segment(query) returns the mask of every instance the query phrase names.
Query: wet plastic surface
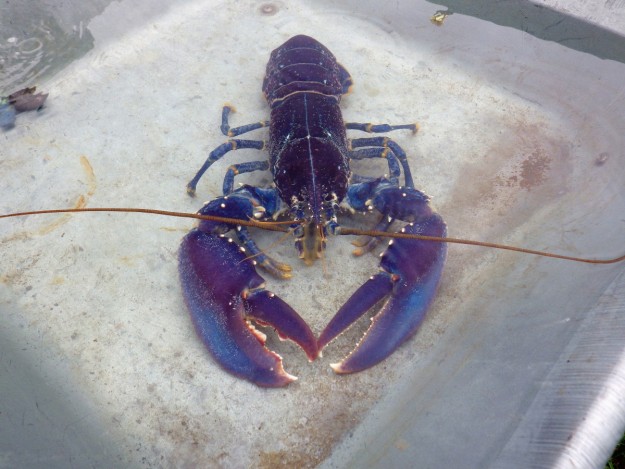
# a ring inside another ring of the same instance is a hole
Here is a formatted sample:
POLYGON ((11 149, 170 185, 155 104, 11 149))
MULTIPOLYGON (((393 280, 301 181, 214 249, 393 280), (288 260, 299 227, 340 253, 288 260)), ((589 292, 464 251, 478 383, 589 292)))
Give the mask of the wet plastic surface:
MULTIPOLYGON (((286 369, 301 379, 283 390, 264 390, 230 376, 215 365, 196 337, 182 299, 176 268, 177 248, 192 222, 141 215, 83 214, 68 216, 45 216, 0 222, 1 247, 0 466, 125 465, 143 467, 178 464, 241 467, 310 466, 345 467, 414 463, 420 467, 552 466, 601 465, 625 427, 623 404, 623 266, 589 266, 471 247, 451 247, 439 294, 419 334, 380 366, 354 376, 335 376, 328 366, 350 350, 367 324, 338 338, 312 365, 297 347, 271 338, 270 346, 284 357, 286 369)), ((611 257, 622 253, 625 166, 623 61, 601 59, 561 43, 457 13, 437 27, 428 20, 439 7, 429 3, 390 6, 383 11, 367 3, 251 2, 247 3, 186 1, 123 32, 119 26, 145 6, 113 2, 87 25, 96 48, 38 87, 51 93, 44 111, 21 116, 15 128, 2 134, 2 212, 78 206, 141 206, 196 212, 202 201, 219 193, 226 167, 234 161, 258 159, 257 152, 240 152, 213 166, 198 188, 199 199, 188 198, 184 187, 211 150, 225 139, 218 130, 222 103, 234 104, 233 126, 264 119, 269 113, 259 90, 270 51, 294 34, 309 34, 328 46, 355 79, 355 88, 342 104, 346 120, 400 123, 419 121, 422 130, 415 136, 396 132, 393 136, 408 152, 417 187, 430 194, 452 235, 579 255, 611 257)), ((378 268, 376 256, 352 259, 349 239, 331 239, 325 261, 309 268, 299 262, 290 241, 270 248, 272 254, 296 268, 293 281, 270 281, 269 287, 301 313, 317 334, 354 289, 378 268)), ((359 172, 379 175, 387 169, 379 162, 366 162, 359 172)), ((258 174, 239 180, 268 185, 268 175, 258 174)), ((277 236, 258 232, 261 245, 268 247, 277 236)))

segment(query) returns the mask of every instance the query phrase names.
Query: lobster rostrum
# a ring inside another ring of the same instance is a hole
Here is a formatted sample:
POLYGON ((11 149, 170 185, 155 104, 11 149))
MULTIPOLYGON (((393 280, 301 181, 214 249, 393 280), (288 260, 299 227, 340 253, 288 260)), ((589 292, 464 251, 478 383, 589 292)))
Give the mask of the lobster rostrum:
MULTIPOLYGON (((268 149, 269 159, 231 165, 224 178, 223 195, 205 204, 198 214, 241 220, 269 221, 280 215, 288 215, 293 221, 291 228, 300 257, 309 264, 322 255, 327 237, 344 232, 336 217, 341 207, 357 211, 377 210, 383 216, 374 230, 387 231, 395 220, 406 222, 402 232, 437 237, 446 237, 446 224, 430 206, 427 196, 415 188, 405 152, 388 137, 347 139, 346 129, 377 133, 401 129, 417 130, 416 124, 403 125, 344 123, 339 106, 342 95, 348 92, 352 84, 351 76, 328 49, 313 38, 301 35, 290 39, 272 52, 263 84, 263 91, 271 110, 270 120, 233 128, 227 123, 233 108, 227 105, 223 109, 221 130, 229 138, 269 125, 269 141, 233 139, 215 148, 187 187, 187 192, 194 196, 198 181, 211 165, 233 149, 268 149), (371 178, 352 173, 349 161, 381 157, 388 163, 389 177, 371 178), (234 179, 237 174, 271 170, 274 186, 263 188, 245 185, 234 190, 234 179), (404 186, 399 182, 403 170, 404 186)), ((347 300, 317 339, 303 319, 288 304, 264 288, 264 279, 256 271, 257 265, 278 278, 290 278, 290 266, 276 261, 260 250, 244 225, 223 221, 204 220, 183 239, 179 254, 179 269, 185 300, 198 333, 217 362, 228 371, 262 386, 283 386, 296 379, 283 370, 281 357, 264 347, 266 337, 252 323, 273 326, 280 336, 297 342, 312 362, 326 345, 377 304, 382 303, 362 341, 346 358, 331 367, 338 373, 352 373, 368 368, 385 359, 416 332, 436 292, 446 255, 446 244, 406 238, 392 240, 381 256, 380 269, 347 300), (226 235, 234 230, 237 242, 226 235)), ((356 255, 371 251, 379 243, 379 238, 358 239, 356 255)))

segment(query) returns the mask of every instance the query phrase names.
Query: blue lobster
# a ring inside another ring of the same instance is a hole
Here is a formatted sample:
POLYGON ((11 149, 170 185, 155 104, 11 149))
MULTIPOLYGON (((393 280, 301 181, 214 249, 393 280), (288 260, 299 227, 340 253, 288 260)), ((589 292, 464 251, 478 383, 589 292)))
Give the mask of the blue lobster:
MULTIPOLYGON (((232 107, 223 107, 221 131, 229 138, 269 125, 269 141, 232 139, 216 148, 187 186, 187 192, 194 196, 198 181, 211 165, 233 149, 268 149, 269 159, 231 165, 223 182, 223 195, 205 204, 198 213, 233 219, 266 221, 288 214, 299 255, 308 265, 323 254, 327 237, 343 233, 337 217, 341 207, 357 211, 377 210, 383 217, 374 229, 386 232, 395 220, 407 222, 401 232, 440 237, 446 236, 446 226, 440 215, 431 209, 427 196, 415 188, 405 152, 388 137, 347 139, 346 128, 377 134, 399 129, 417 130, 416 124, 403 125, 344 123, 339 106, 341 97, 350 90, 353 78, 326 47, 311 37, 300 35, 290 39, 272 52, 264 77, 263 91, 271 110, 270 120, 233 128, 227 124, 232 107), (350 160, 385 158, 389 168, 388 178, 369 178, 350 172, 350 160), (235 175, 270 169, 275 187, 260 188, 247 185, 233 190, 235 175), (402 169, 405 184, 400 187, 399 180, 402 169)), ((224 222, 204 220, 183 239, 179 254, 179 270, 185 299, 197 332, 216 361, 226 370, 260 386, 273 387, 284 386, 296 378, 283 370, 281 357, 264 347, 266 336, 251 323, 273 326, 280 337, 296 341, 312 362, 326 345, 377 304, 384 300, 364 337, 353 351, 339 363, 330 366, 338 373, 354 373, 373 366, 392 354, 401 344, 415 334, 435 294, 446 256, 446 244, 406 238, 392 240, 381 256, 380 269, 352 295, 317 338, 301 316, 276 295, 264 289, 264 279, 256 271, 257 265, 278 278, 290 278, 290 267, 271 258, 259 249, 245 226, 224 222), (237 240, 227 236, 233 230, 237 240)), ((358 255, 370 251, 380 242, 378 237, 358 241, 358 255)))

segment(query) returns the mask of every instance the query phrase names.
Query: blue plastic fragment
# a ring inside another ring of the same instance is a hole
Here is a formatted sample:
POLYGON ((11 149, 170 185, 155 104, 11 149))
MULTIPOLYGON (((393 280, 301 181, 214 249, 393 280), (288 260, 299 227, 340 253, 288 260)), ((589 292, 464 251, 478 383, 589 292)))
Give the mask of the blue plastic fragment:
POLYGON ((12 105, 6 104, 0 104, 0 127, 7 128, 13 127, 16 117, 16 112, 12 105))

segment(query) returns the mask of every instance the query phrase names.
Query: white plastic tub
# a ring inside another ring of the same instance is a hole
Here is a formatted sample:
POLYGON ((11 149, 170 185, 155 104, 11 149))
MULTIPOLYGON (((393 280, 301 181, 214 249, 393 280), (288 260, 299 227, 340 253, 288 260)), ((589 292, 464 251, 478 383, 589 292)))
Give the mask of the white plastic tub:
MULTIPOLYGON (((143 215, 85 214, 0 220, 0 466, 41 467, 93 466, 310 467, 586 467, 602 465, 625 427, 623 265, 592 266, 472 247, 451 246, 440 292, 419 334, 381 365, 354 376, 334 376, 328 365, 348 352, 367 325, 362 324, 325 349, 323 358, 311 364, 293 344, 269 340, 299 381, 282 390, 259 389, 220 370, 196 338, 183 302, 177 275, 177 246, 193 222, 143 215)), ((78 206, 150 207, 194 212, 204 200, 219 194, 225 170, 232 162, 259 159, 255 151, 238 152, 214 165, 199 184, 197 200, 187 197, 184 187, 212 149, 225 140, 219 131, 220 107, 228 101, 237 107, 233 126, 268 118, 260 87, 270 51, 295 34, 309 34, 329 47, 355 78, 354 92, 342 101, 346 121, 399 123, 418 121, 422 128, 416 136, 398 132, 392 136, 408 153, 417 186, 429 194, 448 224, 450 235, 591 257, 613 257, 623 253, 625 154, 623 37, 522 1, 509 9, 465 11, 460 7, 438 28, 429 19, 441 7, 427 2, 397 2, 382 7, 376 2, 227 2, 198 0, 161 5, 147 1, 102 3, 103 13, 76 25, 76 34, 92 34, 94 48, 38 85, 51 94, 44 112, 19 115, 16 128, 1 134, 1 212, 78 206), (595 41, 584 41, 573 33, 581 29, 595 41)), ((351 293, 376 269, 377 257, 351 258, 349 239, 331 239, 325 261, 308 268, 299 262, 290 241, 268 248, 273 255, 294 265, 294 279, 286 283, 268 278, 268 286, 302 314, 317 334, 351 293)), ((366 162, 359 172, 384 174, 383 162, 366 162)), ((240 182, 270 184, 268 174, 241 176, 240 182)), ((277 236, 258 232, 261 245, 269 247, 277 236)))

